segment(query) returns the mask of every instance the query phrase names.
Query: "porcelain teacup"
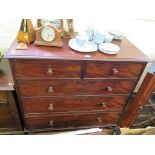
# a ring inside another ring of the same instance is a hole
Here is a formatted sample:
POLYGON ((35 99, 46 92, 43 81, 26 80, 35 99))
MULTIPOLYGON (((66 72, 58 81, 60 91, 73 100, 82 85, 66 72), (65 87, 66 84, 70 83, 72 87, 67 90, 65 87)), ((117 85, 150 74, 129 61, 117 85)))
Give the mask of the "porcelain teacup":
POLYGON ((97 33, 96 31, 93 38, 93 42, 98 45, 104 42, 105 36, 105 35, 97 31, 97 33))
POLYGON ((85 29, 86 35, 88 36, 88 40, 91 41, 92 41, 95 33, 95 29, 93 27, 89 27, 85 29))
POLYGON ((82 35, 78 34, 80 35, 76 36, 76 41, 79 47, 80 45, 81 47, 85 45, 88 41, 88 37, 86 35, 82 35))
POLYGON ((105 35, 105 37, 104 42, 107 43, 111 43, 113 39, 113 36, 108 33, 105 35))

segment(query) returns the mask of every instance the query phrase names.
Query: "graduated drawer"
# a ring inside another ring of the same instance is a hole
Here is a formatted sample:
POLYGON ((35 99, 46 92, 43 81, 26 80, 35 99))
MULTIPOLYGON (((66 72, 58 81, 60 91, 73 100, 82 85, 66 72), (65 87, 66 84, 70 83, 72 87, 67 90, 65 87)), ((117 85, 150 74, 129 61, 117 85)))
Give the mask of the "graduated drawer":
POLYGON ((120 113, 115 112, 111 113, 113 112, 109 113, 104 113, 86 114, 80 114, 62 115, 54 115, 32 116, 25 117, 25 124, 27 129, 36 129, 53 128, 53 129, 60 128, 71 128, 76 127, 93 126, 102 126, 107 125, 116 124, 119 117, 120 113))
POLYGON ((80 78, 81 70, 81 64, 80 62, 68 61, 61 61, 43 60, 18 60, 14 62, 14 64, 15 74, 16 78, 80 78))
POLYGON ((25 97, 42 96, 58 96, 77 95, 103 95, 122 94, 129 94, 134 87, 135 85, 135 80, 127 79, 119 80, 121 79, 110 80, 104 79, 106 80, 19 80, 18 83, 20 93, 21 97, 25 97))
POLYGON ((86 111, 107 111, 122 110, 124 105, 125 104, 128 97, 129 96, 118 96, 104 97, 98 96, 100 97, 94 96, 96 97, 88 96, 86 97, 79 97, 61 98, 49 98, 29 99, 23 99, 22 102, 25 114, 26 113, 44 113, 67 112, 71 112, 75 111, 79 112, 86 111))
POLYGON ((110 77, 127 78, 137 78, 140 74, 144 66, 142 63, 126 63, 110 62, 87 62, 86 67, 85 78, 106 78, 110 77))

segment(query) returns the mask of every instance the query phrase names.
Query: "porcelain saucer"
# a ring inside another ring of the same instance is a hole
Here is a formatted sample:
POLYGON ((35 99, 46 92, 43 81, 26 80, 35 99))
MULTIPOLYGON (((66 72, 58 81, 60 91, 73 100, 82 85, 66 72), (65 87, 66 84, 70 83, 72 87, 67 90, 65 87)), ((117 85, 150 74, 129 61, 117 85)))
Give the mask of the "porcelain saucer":
POLYGON ((124 36, 123 33, 123 32, 116 30, 110 30, 109 32, 113 37, 114 39, 118 40, 122 40, 124 36))
POLYGON ((120 47, 112 43, 103 43, 99 45, 99 50, 104 53, 109 54, 118 54, 120 49, 120 47))
POLYGON ((88 41, 85 45, 81 46, 79 46, 76 39, 74 38, 72 39, 70 39, 69 44, 68 44, 70 48, 71 48, 76 51, 81 52, 96 52, 98 49, 97 45, 93 43, 88 41))

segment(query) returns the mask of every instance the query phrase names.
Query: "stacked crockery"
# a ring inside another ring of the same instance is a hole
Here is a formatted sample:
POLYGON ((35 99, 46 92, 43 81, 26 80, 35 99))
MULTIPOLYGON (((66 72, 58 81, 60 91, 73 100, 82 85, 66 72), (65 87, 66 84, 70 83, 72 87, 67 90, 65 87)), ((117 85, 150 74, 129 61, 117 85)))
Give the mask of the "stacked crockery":
POLYGON ((110 30, 109 33, 115 38, 113 39, 122 40, 124 36, 123 32, 115 30, 110 30))

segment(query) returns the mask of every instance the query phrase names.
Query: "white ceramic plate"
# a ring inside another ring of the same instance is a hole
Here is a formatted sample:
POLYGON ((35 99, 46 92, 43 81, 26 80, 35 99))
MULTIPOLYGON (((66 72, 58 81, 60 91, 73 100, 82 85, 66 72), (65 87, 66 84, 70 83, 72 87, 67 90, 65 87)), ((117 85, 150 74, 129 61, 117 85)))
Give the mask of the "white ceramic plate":
POLYGON ((99 50, 104 53, 109 54, 118 54, 120 49, 120 47, 112 43, 103 43, 99 45, 99 50))
POLYGON ((77 43, 76 39, 74 38, 70 40, 69 43, 69 47, 76 51, 81 52, 94 52, 98 50, 97 45, 91 42, 89 42, 83 46, 79 46, 77 43))
POLYGON ((114 38, 115 39, 122 40, 124 35, 123 36, 123 32, 115 30, 110 30, 109 32, 114 38))

